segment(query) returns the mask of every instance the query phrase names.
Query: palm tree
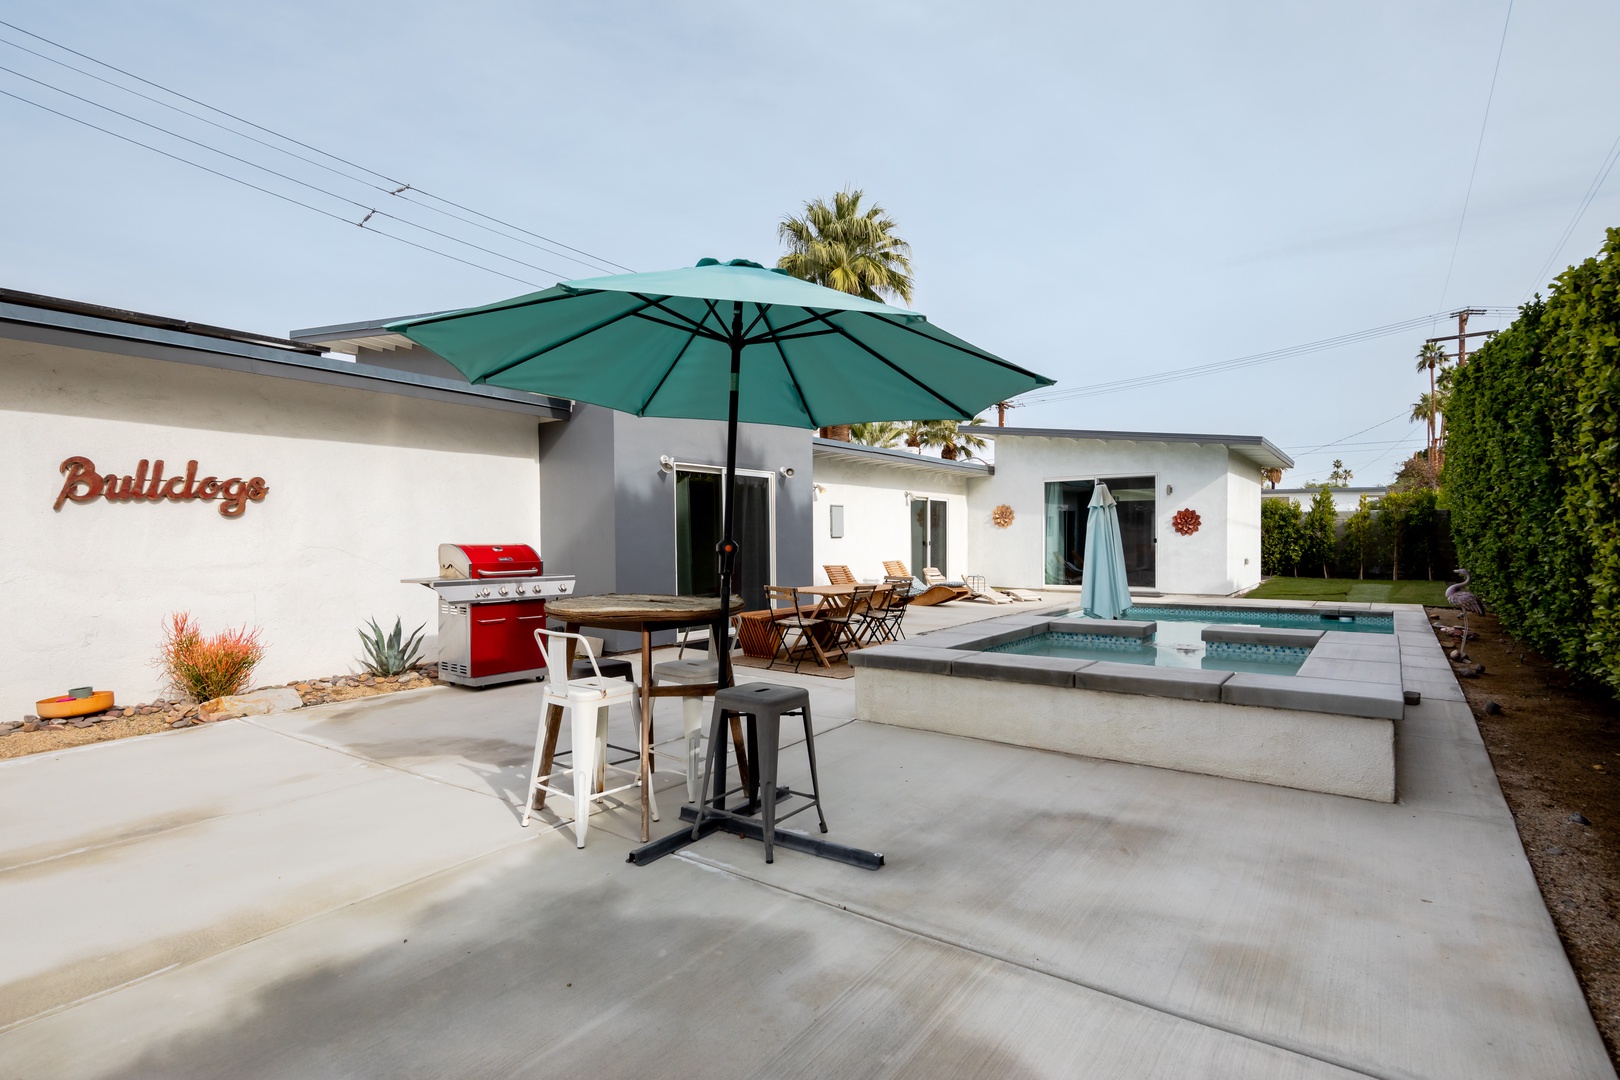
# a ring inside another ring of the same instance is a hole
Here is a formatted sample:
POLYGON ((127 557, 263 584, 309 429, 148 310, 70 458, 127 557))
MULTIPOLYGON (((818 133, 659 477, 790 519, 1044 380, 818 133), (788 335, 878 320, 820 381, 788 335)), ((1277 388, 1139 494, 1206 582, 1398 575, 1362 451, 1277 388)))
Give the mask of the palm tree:
MULTIPOLYGON (((940 457, 945 460, 972 459, 975 450, 982 450, 988 443, 980 436, 962 432, 960 423, 952 420, 917 421, 904 426, 906 445, 921 450, 927 447, 940 447, 940 457)), ((977 417, 967 423, 973 425, 984 425, 985 419, 977 417)))
MULTIPOLYGON (((819 198, 806 202, 801 216, 787 216, 778 224, 778 235, 788 249, 776 265, 795 277, 871 300, 911 302, 912 284, 909 244, 895 234, 896 224, 882 207, 875 204, 863 212, 861 204, 865 192, 847 189, 834 195, 831 205, 819 198)), ((838 425, 823 429, 824 437, 850 442, 850 426, 838 425)))
MULTIPOLYGON (((1433 341, 1425 341, 1416 359, 1416 370, 1429 372, 1430 388, 1429 398, 1433 400, 1435 393, 1435 374, 1437 369, 1443 366, 1448 357, 1438 343, 1433 341)), ((1427 414, 1428 428, 1428 444, 1432 452, 1436 442, 1437 432, 1433 409, 1427 414)), ((1414 409, 1413 419, 1422 419, 1414 409)))
POLYGON ((849 429, 851 441, 878 448, 891 448, 900 444, 905 438, 905 425, 889 421, 874 422, 850 425, 849 429))

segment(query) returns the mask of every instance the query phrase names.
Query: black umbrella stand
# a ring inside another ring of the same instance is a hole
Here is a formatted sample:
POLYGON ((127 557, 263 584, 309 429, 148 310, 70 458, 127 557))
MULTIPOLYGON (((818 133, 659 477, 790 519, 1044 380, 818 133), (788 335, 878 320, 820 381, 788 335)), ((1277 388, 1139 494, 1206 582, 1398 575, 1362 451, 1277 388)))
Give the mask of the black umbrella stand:
MULTIPOLYGON (((741 360, 745 343, 742 322, 742 303, 734 301, 729 342, 731 355, 726 460, 722 512, 722 536, 717 548, 721 616, 711 629, 710 646, 717 658, 719 688, 724 689, 733 686, 729 630, 729 600, 733 591, 738 545, 734 538, 734 514, 741 360)), ((717 831, 763 841, 763 824, 731 818, 706 819, 696 837, 685 827, 631 851, 626 861, 644 866, 717 831)), ((773 838, 775 845, 875 871, 884 864, 884 855, 827 841, 791 830, 776 829, 773 838)), ((747 726, 749 762, 759 763, 756 726, 751 722, 747 726)), ((727 783, 723 769, 714 779, 714 805, 722 806, 727 783)), ((735 813, 753 815, 759 811, 758 801, 749 800, 731 809, 735 813)), ((698 811, 690 804, 681 809, 682 822, 695 822, 698 811)), ((787 796, 787 788, 780 788, 781 795, 787 796)))

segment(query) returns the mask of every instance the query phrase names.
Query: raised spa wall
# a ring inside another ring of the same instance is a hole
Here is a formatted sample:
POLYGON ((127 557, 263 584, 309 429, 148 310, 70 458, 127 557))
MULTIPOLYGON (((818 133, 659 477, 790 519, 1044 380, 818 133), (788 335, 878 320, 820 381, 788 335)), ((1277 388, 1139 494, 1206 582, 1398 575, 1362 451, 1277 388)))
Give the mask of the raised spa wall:
MULTIPOLYGON (((1430 676, 1445 670, 1445 660, 1420 606, 1383 605, 1377 610, 1393 614, 1394 634, 1211 626, 1204 639, 1311 648, 1311 654, 1295 676, 1189 669, 983 651, 1026 637, 1051 632, 1110 632, 1151 637, 1154 624, 1067 619, 1048 613, 1019 613, 941 630, 854 653, 856 714, 861 719, 1086 756, 1381 801, 1395 802, 1395 723, 1404 716, 1403 669, 1411 663, 1429 686, 1444 687, 1430 676)), ((1330 615, 1320 606, 1300 610, 1330 615)))

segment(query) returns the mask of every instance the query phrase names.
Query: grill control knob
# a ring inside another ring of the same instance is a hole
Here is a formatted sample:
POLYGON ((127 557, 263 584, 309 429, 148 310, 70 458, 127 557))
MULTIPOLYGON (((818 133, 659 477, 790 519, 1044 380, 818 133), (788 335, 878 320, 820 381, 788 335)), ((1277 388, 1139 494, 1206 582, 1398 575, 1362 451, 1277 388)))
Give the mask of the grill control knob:
POLYGON ((516 595, 523 595, 525 592, 525 588, 522 584, 515 586, 516 595))
POLYGON ((503 596, 507 595, 508 591, 507 587, 503 585, 498 588, 498 594, 503 596))
POLYGON ((487 587, 480 590, 478 595, 482 597, 489 597, 490 591, 487 587))

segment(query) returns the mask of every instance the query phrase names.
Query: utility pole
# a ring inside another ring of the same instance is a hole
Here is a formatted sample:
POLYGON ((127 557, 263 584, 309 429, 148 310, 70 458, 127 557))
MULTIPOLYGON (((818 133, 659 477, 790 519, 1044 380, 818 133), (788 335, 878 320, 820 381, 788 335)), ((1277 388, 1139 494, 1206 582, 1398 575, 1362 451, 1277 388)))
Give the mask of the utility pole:
POLYGON ((995 407, 998 414, 997 427, 1006 427, 1005 423, 1006 413, 1008 409, 1017 408, 1019 404, 1009 401, 1004 400, 996 403, 995 407))
MULTIPOLYGON (((1466 362, 1468 353, 1467 346, 1468 339, 1474 337, 1491 337, 1499 332, 1494 330, 1487 331, 1467 332, 1468 316, 1486 314, 1485 310, 1466 308, 1451 313, 1458 321, 1458 334, 1428 338, 1429 342, 1439 342, 1456 341, 1455 357, 1459 367, 1466 362)), ((1444 448, 1443 427, 1438 428, 1433 438, 1430 465, 1437 473, 1443 460, 1444 448)), ((1443 426, 1443 415, 1436 410, 1437 422, 1443 426)))

